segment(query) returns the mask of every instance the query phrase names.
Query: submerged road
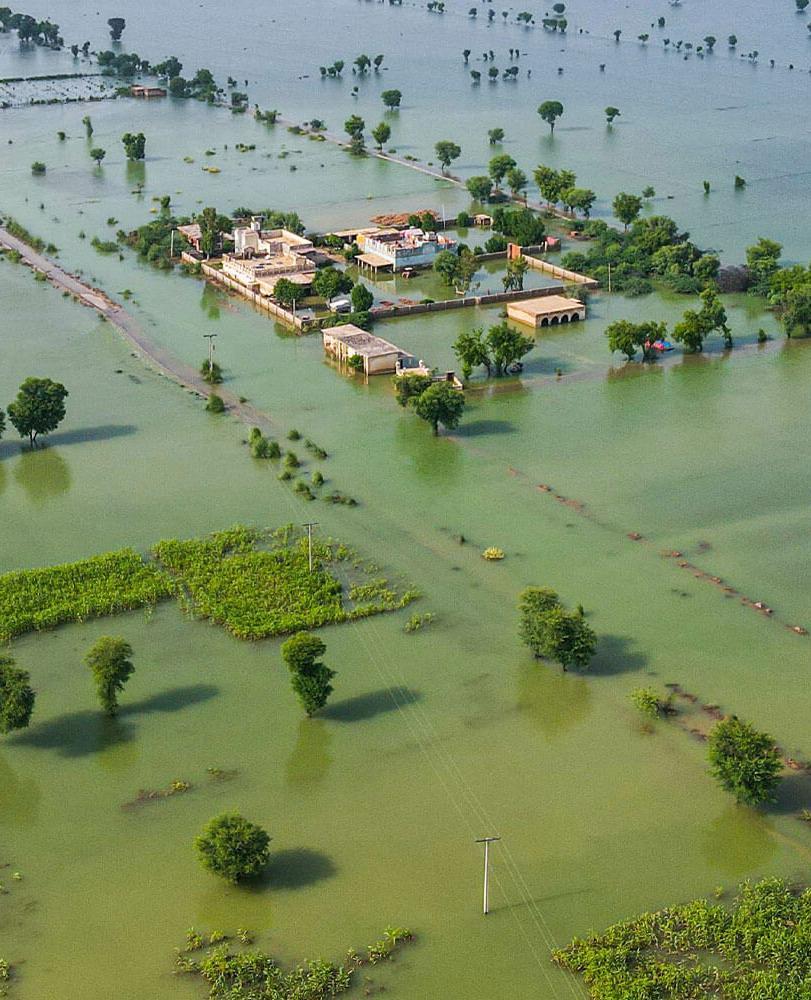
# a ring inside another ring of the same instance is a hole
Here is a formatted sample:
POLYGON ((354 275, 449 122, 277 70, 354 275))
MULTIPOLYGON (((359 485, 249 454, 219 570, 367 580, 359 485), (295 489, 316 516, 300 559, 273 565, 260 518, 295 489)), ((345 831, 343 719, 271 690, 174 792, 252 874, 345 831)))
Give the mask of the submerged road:
POLYGON ((201 374, 152 341, 146 336, 134 317, 100 290, 89 285, 0 226, 0 245, 19 253, 26 264, 44 275, 53 286, 72 295, 74 299, 91 308, 111 323, 145 363, 186 390, 190 390, 205 399, 214 391, 221 397, 228 411, 248 425, 269 428, 272 422, 270 415, 248 403, 240 402, 239 398, 222 386, 213 387, 206 383, 201 374))

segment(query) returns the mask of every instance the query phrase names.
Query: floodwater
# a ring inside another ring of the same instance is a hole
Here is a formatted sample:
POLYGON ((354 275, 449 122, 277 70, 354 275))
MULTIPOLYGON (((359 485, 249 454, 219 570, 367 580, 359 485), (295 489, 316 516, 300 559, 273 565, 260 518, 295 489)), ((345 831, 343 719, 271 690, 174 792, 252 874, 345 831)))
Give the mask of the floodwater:
MULTIPOLYGON (((0 207, 60 249, 60 260, 114 294, 130 288, 132 310, 157 342, 196 364, 213 332, 229 387, 269 413, 281 439, 294 426, 328 450, 327 480, 362 503, 356 510, 302 502, 244 447, 245 429, 143 367, 108 326, 8 261, 0 263, 0 401, 29 373, 59 378, 70 388, 68 419, 40 453, 24 454, 10 431, 0 443, 0 570, 51 563, 243 522, 265 525, 311 520, 417 584, 437 621, 420 633, 404 634, 405 613, 323 630, 337 689, 322 719, 301 720, 274 642, 243 644, 169 606, 17 640, 10 651, 32 675, 39 696, 31 728, 0 745, 0 863, 9 865, 0 915, 0 955, 15 964, 19 1000, 200 997, 199 984, 171 976, 173 952, 189 927, 257 930, 260 944, 286 962, 365 946, 389 923, 409 924, 419 941, 372 978, 398 997, 582 997, 581 985, 551 968, 548 948, 622 917, 768 873, 807 878, 811 831, 795 817, 811 795, 795 775, 770 812, 737 808, 706 773, 703 746, 673 724, 646 735, 627 698, 634 686, 672 682, 771 731, 789 755, 809 757, 808 641, 785 626, 809 623, 809 345, 783 341, 773 319, 744 297, 727 300, 737 348, 642 368, 609 358, 602 331, 611 318, 677 319, 687 299, 594 297, 586 324, 541 333, 521 379, 472 388, 459 432, 439 439, 395 403, 385 379, 366 385, 325 363, 318 337, 297 338, 197 281, 96 253, 89 242, 148 220, 153 197, 170 194, 178 214, 209 204, 297 209, 311 228, 359 222, 380 211, 467 207, 467 198, 446 183, 195 104, 109 102, 0 112, 0 207), (581 601, 602 641, 590 676, 567 675, 533 661, 516 642, 515 597, 528 583, 553 585, 571 605, 581 601), (268 882, 253 889, 228 889, 199 869, 190 845, 203 822, 223 809, 240 809, 274 836, 268 882), (101 720, 81 656, 99 634, 124 634, 134 647, 136 667, 116 723, 101 720), (676 549, 702 570, 776 610, 768 619, 660 553, 676 549), (481 856, 473 838, 496 833, 492 916, 480 917, 481 856), (190 793, 124 810, 141 789, 165 789, 174 778, 192 782, 190 793), (148 134, 146 165, 127 166, 118 139, 135 128, 148 134), (80 120, 87 111, 108 158, 95 170, 80 120), (504 562, 489 565, 479 555, 490 544, 506 550, 504 562), (47 163, 46 177, 30 176, 33 159, 47 163), (214 782, 207 768, 238 772, 214 782), (774 338, 758 347, 759 326, 774 338)), ((808 85, 805 19, 788 9, 764 27, 748 3, 721 18, 709 4, 661 7, 673 39, 719 36, 714 56, 686 61, 632 40, 659 14, 642 3, 571 12, 568 38, 466 20, 467 0, 442 17, 420 9, 342 0, 331 3, 254 4, 261 47, 246 49, 244 25, 210 24, 215 6, 145 3, 127 12, 126 45, 155 59, 176 51, 187 64, 251 79, 251 99, 301 120, 320 114, 333 129, 355 109, 374 122, 379 88, 399 85, 405 95, 392 143, 427 160, 436 138, 462 138, 460 173, 478 173, 490 154, 485 129, 502 123, 525 170, 541 159, 572 166, 607 204, 616 190, 653 183, 660 195, 650 211, 665 211, 733 261, 761 233, 783 240, 792 257, 810 252, 801 211, 807 140, 792 110, 808 85), (533 79, 472 89, 456 50, 498 48, 519 44, 533 79), (325 82, 317 64, 361 51, 387 53, 384 80, 325 82), (533 110, 540 99, 561 95, 568 109, 551 145, 533 110), (762 54, 756 67, 726 52, 729 32, 762 54), (600 111, 609 102, 623 108, 622 124, 606 134, 600 111), (700 181, 709 174, 719 189, 704 201, 700 181), (731 192, 733 174, 748 176, 746 192, 731 192)), ((453 366, 452 342, 461 330, 498 321, 493 309, 392 320, 378 332, 441 368, 453 366)), ((102 19, 88 3, 35 8, 61 22, 66 38, 103 45, 102 19)), ((68 70, 71 56, 17 51, 6 36, 0 42, 3 77, 68 70)))

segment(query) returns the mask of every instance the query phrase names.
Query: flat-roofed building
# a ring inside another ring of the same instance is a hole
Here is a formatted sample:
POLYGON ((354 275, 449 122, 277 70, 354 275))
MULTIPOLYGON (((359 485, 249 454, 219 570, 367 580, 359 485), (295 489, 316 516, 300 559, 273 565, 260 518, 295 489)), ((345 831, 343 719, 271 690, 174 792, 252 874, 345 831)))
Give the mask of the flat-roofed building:
POLYGON ((363 372, 367 375, 393 373, 397 370, 399 359, 411 356, 393 344, 350 323, 323 329, 323 340, 325 351, 333 357, 346 364, 353 358, 358 357, 362 359, 363 372))
POLYGON ((406 269, 431 266, 439 253, 446 250, 457 252, 458 242, 444 233, 428 232, 418 228, 411 228, 403 231, 386 232, 367 235, 360 234, 357 241, 362 253, 357 259, 362 263, 367 262, 373 268, 391 267, 394 272, 406 269))
POLYGON ((577 299, 569 298, 558 295, 549 295, 508 303, 507 308, 508 317, 520 323, 537 328, 565 323, 575 322, 584 319, 586 315, 586 306, 577 299))

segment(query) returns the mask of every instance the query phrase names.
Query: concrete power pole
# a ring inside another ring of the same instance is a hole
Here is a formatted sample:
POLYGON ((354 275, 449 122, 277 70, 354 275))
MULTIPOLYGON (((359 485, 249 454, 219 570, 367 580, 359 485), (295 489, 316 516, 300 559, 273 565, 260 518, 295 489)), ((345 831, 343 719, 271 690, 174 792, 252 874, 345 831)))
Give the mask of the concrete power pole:
POLYGON ((307 528, 308 536, 309 573, 313 573, 313 557, 312 534, 313 528, 317 526, 319 522, 308 522, 303 525, 307 528))
POLYGON ((209 375, 213 374, 213 349, 214 351, 213 339, 219 335, 215 333, 211 334, 203 335, 204 339, 208 339, 209 343, 209 350, 208 367, 209 375))
POLYGON ((489 911, 489 847, 491 843, 499 841, 500 837, 495 836, 477 839, 475 842, 484 844, 484 869, 483 892, 483 915, 488 915, 489 911))

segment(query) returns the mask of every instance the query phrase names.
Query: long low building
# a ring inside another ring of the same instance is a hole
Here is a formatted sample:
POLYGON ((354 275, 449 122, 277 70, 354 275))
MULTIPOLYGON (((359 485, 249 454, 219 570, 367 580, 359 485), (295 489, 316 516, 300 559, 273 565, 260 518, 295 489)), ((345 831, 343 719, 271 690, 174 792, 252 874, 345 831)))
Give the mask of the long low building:
POLYGON ((362 359, 363 372, 367 375, 391 373, 396 372, 399 359, 410 355, 393 344, 350 323, 323 329, 324 350, 333 357, 344 363, 348 363, 351 358, 358 357, 362 359))
POLYGON ((507 306, 507 316, 517 322, 537 328, 565 323, 575 322, 584 319, 586 315, 586 306, 577 299, 569 298, 558 295, 548 295, 510 303, 507 306))

